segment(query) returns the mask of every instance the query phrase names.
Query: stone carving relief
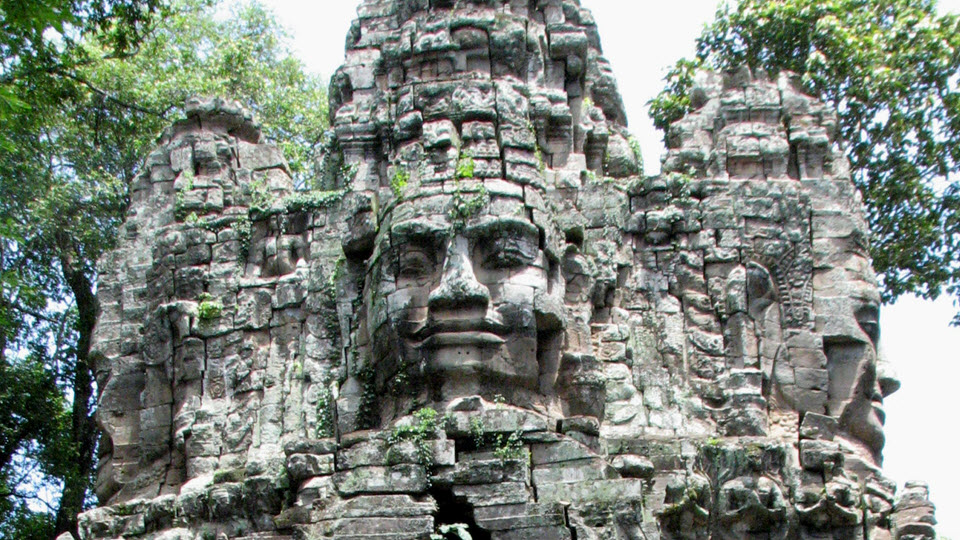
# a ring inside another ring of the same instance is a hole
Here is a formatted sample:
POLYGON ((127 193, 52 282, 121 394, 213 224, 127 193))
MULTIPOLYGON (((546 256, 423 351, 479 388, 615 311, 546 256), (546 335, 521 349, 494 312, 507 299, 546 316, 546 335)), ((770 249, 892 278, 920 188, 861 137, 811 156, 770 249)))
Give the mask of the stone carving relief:
POLYGON ((662 174, 646 178, 628 133, 621 100, 591 13, 574 0, 364 0, 348 35, 346 61, 330 83, 332 125, 316 175, 322 191, 296 191, 280 151, 262 141, 254 119, 231 101, 197 100, 162 138, 132 186, 132 203, 120 247, 102 261, 101 315, 96 334, 100 421, 103 431, 97 492, 102 505, 81 517, 84 538, 341 538, 423 539, 463 527, 475 538, 933 538, 933 507, 923 484, 909 484, 901 495, 881 471, 883 399, 899 386, 877 354, 879 293, 867 253, 867 230, 828 109, 800 92, 788 74, 774 78, 747 70, 699 76, 693 112, 671 128, 662 174))

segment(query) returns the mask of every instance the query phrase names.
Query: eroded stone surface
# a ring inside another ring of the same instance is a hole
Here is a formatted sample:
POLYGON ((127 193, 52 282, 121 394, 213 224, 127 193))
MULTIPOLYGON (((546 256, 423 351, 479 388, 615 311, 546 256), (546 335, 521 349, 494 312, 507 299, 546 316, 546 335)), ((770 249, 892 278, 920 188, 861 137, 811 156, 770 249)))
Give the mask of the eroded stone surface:
POLYGON ((910 483, 901 495, 880 470, 884 397, 900 385, 876 356, 878 291, 867 253, 867 231, 846 162, 835 146, 831 111, 800 93, 787 75, 774 80, 745 71, 699 77, 695 112, 671 127, 662 175, 645 178, 626 130, 623 107, 592 18, 576 1, 365 0, 348 35, 346 61, 331 84, 332 133, 317 172, 325 192, 296 192, 280 151, 262 142, 252 117, 231 102, 198 99, 162 138, 132 187, 132 204, 119 247, 101 263, 101 314, 96 333, 102 441, 97 491, 103 506, 81 516, 84 539, 428 538, 444 524, 465 523, 474 538, 522 539, 745 538, 934 538, 935 517, 925 485, 910 483))

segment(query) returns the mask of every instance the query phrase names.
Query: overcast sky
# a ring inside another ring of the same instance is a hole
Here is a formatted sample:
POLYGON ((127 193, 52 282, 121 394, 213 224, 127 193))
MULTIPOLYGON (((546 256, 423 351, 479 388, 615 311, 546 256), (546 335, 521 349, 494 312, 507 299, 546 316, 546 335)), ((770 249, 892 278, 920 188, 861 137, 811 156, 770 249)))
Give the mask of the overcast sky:
MULTIPOLYGON (((886 474, 902 484, 905 480, 920 479, 930 483, 940 522, 940 534, 960 540, 960 470, 953 455, 956 447, 957 403, 951 396, 957 395, 960 375, 960 330, 947 326, 954 312, 950 299, 928 302, 908 298, 881 310, 881 351, 897 369, 903 382, 902 390, 886 400, 887 420, 886 474)), ((715 0, 673 0, 669 2, 643 2, 635 0, 581 0, 582 4, 592 10, 598 23, 605 54, 612 64, 626 105, 631 131, 640 139, 648 174, 658 171, 662 148, 661 137, 647 117, 646 104, 660 89, 667 68, 679 57, 692 55, 695 38, 704 24, 711 20, 719 2, 715 0)), ((343 61, 345 36, 360 0, 265 0, 291 32, 294 49, 312 71, 329 77, 343 61)), ((940 0, 941 11, 960 13, 960 0, 940 0)))

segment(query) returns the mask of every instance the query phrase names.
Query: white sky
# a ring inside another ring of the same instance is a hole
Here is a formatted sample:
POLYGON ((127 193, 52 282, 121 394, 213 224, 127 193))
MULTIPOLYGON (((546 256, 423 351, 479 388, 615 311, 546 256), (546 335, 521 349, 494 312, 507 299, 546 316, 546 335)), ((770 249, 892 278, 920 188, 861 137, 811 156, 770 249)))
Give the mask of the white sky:
MULTIPOLYGON (((956 403, 951 397, 960 378, 960 329, 947 327, 954 312, 950 299, 929 302, 908 298, 883 309, 881 349, 896 368, 903 382, 901 391, 887 399, 885 468, 887 475, 899 481, 921 479, 931 484, 932 498, 938 507, 939 531, 944 536, 960 539, 960 470, 951 454, 957 440, 953 433, 958 424, 956 403)), ((605 54, 612 64, 625 102, 632 132, 640 139, 648 174, 658 171, 662 148, 661 137, 647 117, 646 104, 660 89, 667 68, 679 57, 692 55, 695 38, 704 24, 711 20, 719 3, 715 0, 673 0, 669 2, 643 2, 635 0, 581 0, 582 4, 592 10, 598 23, 605 54)), ((343 61, 345 37, 360 0, 261 0, 273 9, 292 34, 294 50, 312 71, 329 77, 343 61)), ((941 11, 960 13, 960 0, 940 0, 941 11)))

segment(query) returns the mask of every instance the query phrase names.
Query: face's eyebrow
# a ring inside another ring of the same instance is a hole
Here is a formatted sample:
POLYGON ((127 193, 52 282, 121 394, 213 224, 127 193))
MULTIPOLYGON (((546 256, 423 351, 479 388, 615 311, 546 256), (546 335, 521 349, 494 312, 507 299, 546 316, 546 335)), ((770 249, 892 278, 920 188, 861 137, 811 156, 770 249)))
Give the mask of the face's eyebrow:
POLYGON ((509 216, 504 217, 494 217, 469 226, 465 229, 464 234, 470 237, 489 237, 518 236, 539 239, 540 231, 536 225, 527 220, 509 216))
POLYGON ((391 241, 395 244, 410 242, 434 242, 439 238, 445 237, 451 228, 447 225, 443 224, 420 219, 422 220, 412 220, 394 224, 390 229, 390 235, 391 241))

